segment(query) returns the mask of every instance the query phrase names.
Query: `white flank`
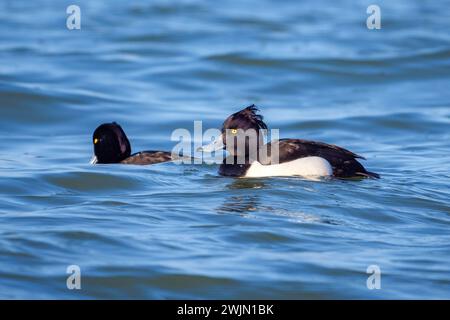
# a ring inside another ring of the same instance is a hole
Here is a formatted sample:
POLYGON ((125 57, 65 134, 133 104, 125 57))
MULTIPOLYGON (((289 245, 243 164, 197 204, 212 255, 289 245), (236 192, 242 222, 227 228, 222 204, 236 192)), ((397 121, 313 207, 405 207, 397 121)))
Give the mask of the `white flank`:
POLYGON ((330 163, 324 158, 312 156, 314 157, 307 157, 294 160, 280 164, 272 165, 263 165, 256 161, 252 163, 245 176, 246 177, 258 177, 281 176, 301 176, 305 177, 312 176, 316 177, 331 176, 333 172, 330 163))

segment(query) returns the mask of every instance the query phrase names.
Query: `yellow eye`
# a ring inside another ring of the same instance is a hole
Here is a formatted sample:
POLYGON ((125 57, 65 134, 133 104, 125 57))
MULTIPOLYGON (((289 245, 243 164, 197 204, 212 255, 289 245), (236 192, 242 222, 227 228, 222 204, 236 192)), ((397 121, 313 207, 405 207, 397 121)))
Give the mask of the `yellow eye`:
POLYGON ((238 130, 236 129, 231 129, 231 133, 234 134, 236 134, 238 130))
POLYGON ((94 144, 97 144, 99 140, 100 139, 95 138, 94 140, 94 144))

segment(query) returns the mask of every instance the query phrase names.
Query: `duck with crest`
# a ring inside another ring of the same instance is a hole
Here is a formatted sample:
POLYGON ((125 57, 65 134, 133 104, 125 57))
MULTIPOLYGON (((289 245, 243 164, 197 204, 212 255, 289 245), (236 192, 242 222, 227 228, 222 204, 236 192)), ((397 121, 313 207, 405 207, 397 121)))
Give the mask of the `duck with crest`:
POLYGON ((258 109, 254 104, 228 116, 222 126, 222 134, 210 144, 199 148, 204 152, 210 152, 225 149, 229 155, 220 166, 219 173, 224 176, 247 177, 292 176, 330 176, 338 178, 379 178, 378 174, 366 170, 358 160, 365 158, 339 146, 321 142, 299 139, 279 139, 265 144, 261 132, 268 128, 263 119, 262 115, 258 114, 258 109), (253 148, 247 134, 248 130, 256 132, 256 144, 253 148), (260 152, 262 147, 268 152, 260 152))

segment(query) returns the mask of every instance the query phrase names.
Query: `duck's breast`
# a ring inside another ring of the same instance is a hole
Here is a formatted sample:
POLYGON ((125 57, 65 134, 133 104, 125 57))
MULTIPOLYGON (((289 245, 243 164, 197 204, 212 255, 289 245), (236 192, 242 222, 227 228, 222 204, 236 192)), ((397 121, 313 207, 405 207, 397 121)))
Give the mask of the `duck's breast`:
POLYGON ((320 157, 312 156, 297 159, 279 164, 269 165, 263 165, 257 161, 253 162, 244 177, 258 177, 281 176, 302 176, 306 177, 311 176, 331 176, 333 172, 331 165, 326 159, 320 157))

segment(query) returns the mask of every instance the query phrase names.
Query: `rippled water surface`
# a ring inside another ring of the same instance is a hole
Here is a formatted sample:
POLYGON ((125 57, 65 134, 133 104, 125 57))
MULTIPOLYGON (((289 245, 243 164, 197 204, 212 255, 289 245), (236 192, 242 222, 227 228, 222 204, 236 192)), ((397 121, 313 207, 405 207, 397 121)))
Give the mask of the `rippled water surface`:
POLYGON ((314 298, 450 298, 450 26, 448 1, 376 1, 382 11, 382 30, 366 29, 366 9, 373 1, 125 1, 76 1, 82 12, 81 30, 68 31, 66 27, 66 1, 0 1, 0 298, 314 298), (367 169, 382 174, 382 180, 336 180, 308 181, 297 178, 235 179, 217 176, 217 165, 178 165, 167 163, 152 166, 90 165, 92 132, 101 122, 118 121, 127 132, 134 150, 151 149, 171 150, 175 143, 170 138, 174 128, 193 129, 193 120, 202 120, 204 128, 218 128, 227 115, 253 103, 259 106, 270 128, 279 128, 281 137, 312 139, 337 144, 365 156, 367 169), (66 267, 78 264, 82 272, 81 290, 66 289, 66 267), (369 290, 366 285, 368 265, 378 265, 381 270, 381 290, 369 290))

